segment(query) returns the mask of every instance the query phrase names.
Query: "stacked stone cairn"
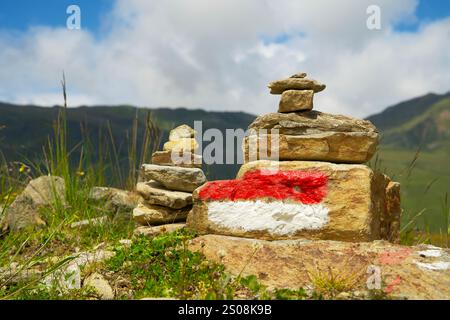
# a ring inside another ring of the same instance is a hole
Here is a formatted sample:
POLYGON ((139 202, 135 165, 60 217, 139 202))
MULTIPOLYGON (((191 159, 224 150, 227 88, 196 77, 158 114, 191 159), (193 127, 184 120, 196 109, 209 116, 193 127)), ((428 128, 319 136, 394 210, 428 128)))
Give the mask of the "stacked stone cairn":
POLYGON ((349 242, 364 242, 383 239, 396 243, 399 239, 400 205, 400 185, 364 164, 372 158, 379 142, 379 134, 375 126, 368 121, 340 115, 328 114, 313 110, 313 95, 324 90, 326 85, 307 78, 304 72, 289 78, 269 83, 270 93, 281 95, 278 112, 259 116, 249 127, 251 134, 245 138, 243 145, 245 161, 235 180, 209 182, 195 190, 193 197, 193 209, 188 217, 187 226, 203 234, 213 234, 267 240, 299 239, 330 240, 349 242), (271 142, 275 129, 278 135, 278 141, 276 145, 271 142), (277 159, 272 159, 275 152, 277 159))
POLYGON ((182 125, 170 131, 169 140, 163 145, 163 151, 158 151, 152 154, 152 164, 142 164, 140 180, 137 184, 136 191, 144 198, 133 211, 133 219, 141 226, 136 229, 135 234, 153 235, 165 231, 174 231, 183 227, 188 213, 192 207, 192 192, 206 182, 206 178, 201 168, 202 164, 202 156, 196 153, 198 149, 198 144, 195 139, 195 131, 187 125, 182 125))

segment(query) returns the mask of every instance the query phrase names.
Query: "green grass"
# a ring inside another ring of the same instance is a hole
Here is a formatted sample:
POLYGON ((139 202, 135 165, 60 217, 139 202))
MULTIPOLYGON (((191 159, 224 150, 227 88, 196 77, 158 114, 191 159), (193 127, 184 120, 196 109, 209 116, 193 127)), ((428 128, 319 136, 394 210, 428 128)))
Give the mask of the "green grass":
POLYGON ((378 151, 379 162, 377 165, 379 169, 389 175, 393 180, 401 183, 401 201, 403 210, 401 226, 406 227, 403 231, 405 238, 409 237, 408 233, 412 231, 422 234, 428 234, 428 236, 422 237, 419 242, 427 242, 433 237, 433 243, 444 246, 448 246, 449 218, 449 207, 445 202, 447 195, 450 194, 450 155, 445 148, 432 152, 414 152, 407 150, 397 149, 386 147, 378 151))
POLYGON ((436 232, 442 223, 442 202, 446 193, 450 193, 450 154, 443 151, 431 153, 427 152, 421 152, 413 168, 409 169, 409 166, 414 159, 415 153, 411 151, 385 148, 379 151, 379 156, 381 160, 381 166, 392 179, 401 183, 402 193, 402 204, 405 211, 413 213, 426 209, 421 222, 422 226, 428 225, 436 232))

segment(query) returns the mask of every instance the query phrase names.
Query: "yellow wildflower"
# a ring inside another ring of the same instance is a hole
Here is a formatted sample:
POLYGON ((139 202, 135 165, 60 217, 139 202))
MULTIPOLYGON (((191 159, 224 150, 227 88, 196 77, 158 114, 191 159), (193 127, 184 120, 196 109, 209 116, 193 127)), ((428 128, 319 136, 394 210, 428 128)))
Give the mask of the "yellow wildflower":
POLYGON ((83 171, 77 171, 76 174, 81 177, 83 177, 85 174, 85 172, 83 171))

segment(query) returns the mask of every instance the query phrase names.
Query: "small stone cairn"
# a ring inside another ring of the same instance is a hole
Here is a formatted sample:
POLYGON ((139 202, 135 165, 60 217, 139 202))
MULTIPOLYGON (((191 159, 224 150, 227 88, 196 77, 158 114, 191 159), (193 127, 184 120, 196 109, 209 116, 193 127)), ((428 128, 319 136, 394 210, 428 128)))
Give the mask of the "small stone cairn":
POLYGON ((144 198, 133 211, 133 218, 141 226, 136 229, 135 234, 154 235, 164 231, 174 231, 183 227, 188 213, 192 207, 192 192, 206 182, 206 178, 201 168, 202 162, 202 155, 196 154, 198 145, 195 139, 195 131, 187 125, 182 125, 170 131, 169 141, 164 144, 163 151, 157 151, 152 156, 152 164, 143 164, 141 170, 141 181, 137 183, 136 191, 144 198))
POLYGON ((278 112, 259 116, 249 127, 251 134, 245 138, 243 146, 245 161, 235 180, 209 182, 195 190, 193 197, 193 209, 188 218, 187 226, 203 234, 213 234, 267 240, 296 239, 329 240, 352 242, 365 242, 381 239, 397 242, 399 238, 400 204, 400 185, 364 164, 372 158, 379 142, 379 134, 375 126, 368 121, 340 115, 328 114, 313 110, 313 96, 327 87, 315 80, 307 79, 305 73, 298 73, 289 78, 269 83, 270 93, 281 95, 278 112), (275 129, 278 139, 277 145, 270 141, 275 129), (277 154, 277 159, 273 160, 273 153, 277 154))

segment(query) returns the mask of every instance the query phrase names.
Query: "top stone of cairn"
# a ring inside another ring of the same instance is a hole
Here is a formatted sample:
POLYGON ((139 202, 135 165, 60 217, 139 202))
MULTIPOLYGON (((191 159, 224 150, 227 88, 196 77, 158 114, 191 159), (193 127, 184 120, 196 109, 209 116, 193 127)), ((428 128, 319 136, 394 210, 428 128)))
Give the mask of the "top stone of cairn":
POLYGON ((183 124, 171 130, 169 136, 169 141, 177 141, 181 139, 194 138, 195 134, 195 130, 185 124, 183 124))
POLYGON ((290 90, 311 90, 317 92, 323 91, 326 87, 325 85, 315 80, 310 79, 306 79, 306 73, 298 73, 286 79, 278 80, 270 83, 268 87, 270 88, 270 94, 281 94, 285 91, 290 90))

